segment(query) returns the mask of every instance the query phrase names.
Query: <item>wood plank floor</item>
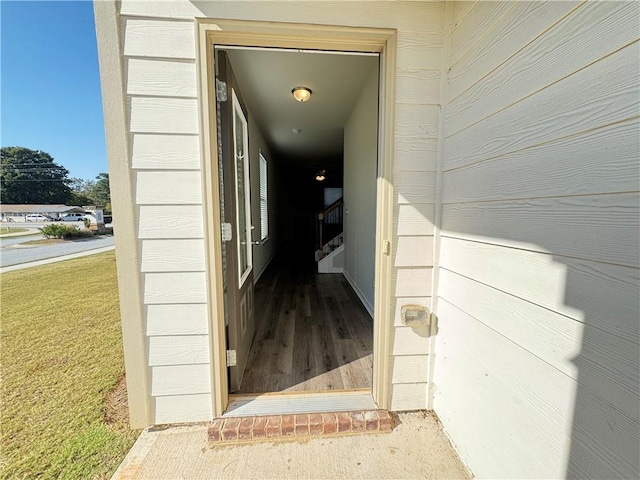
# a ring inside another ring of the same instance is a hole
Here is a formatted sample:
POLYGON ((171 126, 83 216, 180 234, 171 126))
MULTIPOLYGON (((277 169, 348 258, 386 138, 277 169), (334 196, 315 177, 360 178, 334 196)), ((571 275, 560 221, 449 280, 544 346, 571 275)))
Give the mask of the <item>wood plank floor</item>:
POLYGON ((256 393, 298 391, 319 391, 348 389, 371 388, 372 378, 373 324, 372 319, 342 274, 318 274, 316 263, 290 261, 280 258, 274 260, 255 287, 256 323, 257 327, 241 387, 237 393, 256 393))

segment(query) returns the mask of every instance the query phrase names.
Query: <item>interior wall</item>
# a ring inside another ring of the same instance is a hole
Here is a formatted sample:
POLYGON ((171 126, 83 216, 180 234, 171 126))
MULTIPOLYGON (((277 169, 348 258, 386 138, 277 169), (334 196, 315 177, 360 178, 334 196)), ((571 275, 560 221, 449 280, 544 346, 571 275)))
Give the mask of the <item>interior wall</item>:
POLYGON ((375 259, 376 197, 378 104, 378 70, 373 69, 345 126, 344 133, 344 275, 358 295, 371 315, 373 316, 375 259))
POLYGON ((639 463, 639 230, 640 155, 638 137, 640 50, 638 46, 638 3, 628 2, 461 2, 451 7, 443 176, 441 245, 437 310, 439 320, 434 371, 434 408, 463 458, 477 478, 640 478, 639 463))
POLYGON ((267 240, 260 244, 253 246, 253 256, 254 282, 257 282, 276 252, 279 245, 279 233, 277 228, 279 211, 278 204, 279 177, 277 161, 272 155, 254 118, 251 114, 251 106, 247 105, 249 112, 248 128, 249 136, 250 168, 251 199, 253 234, 253 241, 259 241, 262 235, 261 228, 260 205, 260 152, 267 161, 267 196, 269 231, 267 240))

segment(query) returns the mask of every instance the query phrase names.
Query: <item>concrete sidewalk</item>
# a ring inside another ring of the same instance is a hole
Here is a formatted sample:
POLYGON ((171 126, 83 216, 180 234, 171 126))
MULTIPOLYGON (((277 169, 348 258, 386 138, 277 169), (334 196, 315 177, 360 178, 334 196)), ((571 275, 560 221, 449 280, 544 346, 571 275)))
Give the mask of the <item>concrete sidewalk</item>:
POLYGON ((66 255, 53 257, 40 260, 12 265, 0 268, 0 274, 12 271, 24 269, 63 261, 87 256, 114 250, 116 246, 107 246, 66 255))
MULTIPOLYGON (((2 238, 7 238, 23 236, 28 236, 32 235, 41 234, 41 232, 37 229, 36 228, 35 231, 22 232, 8 233, 0 235, 0 240, 4 239, 2 238)), ((21 228, 29 228, 27 227, 18 227, 21 228)), ((34 230, 33 228, 32 228, 28 230, 34 230)))
POLYGON ((145 430, 112 478, 116 480, 135 479, 465 479, 472 479, 449 442, 436 418, 423 412, 399 414, 399 424, 391 433, 354 435, 339 437, 312 438, 305 441, 267 442, 211 449, 207 442, 207 425, 184 426, 145 430))

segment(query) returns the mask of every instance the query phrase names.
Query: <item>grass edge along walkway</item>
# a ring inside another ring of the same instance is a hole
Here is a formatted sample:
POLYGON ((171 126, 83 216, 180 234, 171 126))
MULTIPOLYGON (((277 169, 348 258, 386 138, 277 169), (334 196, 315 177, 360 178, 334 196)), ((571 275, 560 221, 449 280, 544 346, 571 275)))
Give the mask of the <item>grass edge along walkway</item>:
POLYGON ((11 227, 0 227, 0 238, 8 238, 25 236, 32 235, 41 234, 40 230, 31 228, 11 227))
POLYGON ((107 423, 105 413, 107 397, 124 372, 114 251, 72 260, 1 274, 1 322, 2 335, 1 366, 2 382, 1 389, 2 407, 0 419, 2 451, 1 478, 110 478, 140 433, 130 430, 125 419, 107 423))

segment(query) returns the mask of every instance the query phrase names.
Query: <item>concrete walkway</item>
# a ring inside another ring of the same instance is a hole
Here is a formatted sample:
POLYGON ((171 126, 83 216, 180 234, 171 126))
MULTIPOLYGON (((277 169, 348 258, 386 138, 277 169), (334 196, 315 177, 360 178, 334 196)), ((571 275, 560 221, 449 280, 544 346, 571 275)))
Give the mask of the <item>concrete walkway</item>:
POLYGON ((207 425, 183 426, 144 431, 112 479, 118 480, 135 479, 368 479, 472 479, 446 437, 436 418, 418 411, 399 415, 400 422, 391 433, 314 438, 301 442, 267 442, 228 447, 209 448, 207 441, 207 425))
POLYGON ((30 228, 28 232, 22 232, 8 233, 0 235, 0 241, 4 238, 16 237, 33 235, 40 234, 42 233, 37 229, 30 228))
POLYGON ((71 254, 48 258, 36 261, 18 264, 0 268, 0 274, 16 270, 20 270, 38 266, 87 256, 105 252, 116 249, 112 244, 111 246, 93 249, 71 254))

